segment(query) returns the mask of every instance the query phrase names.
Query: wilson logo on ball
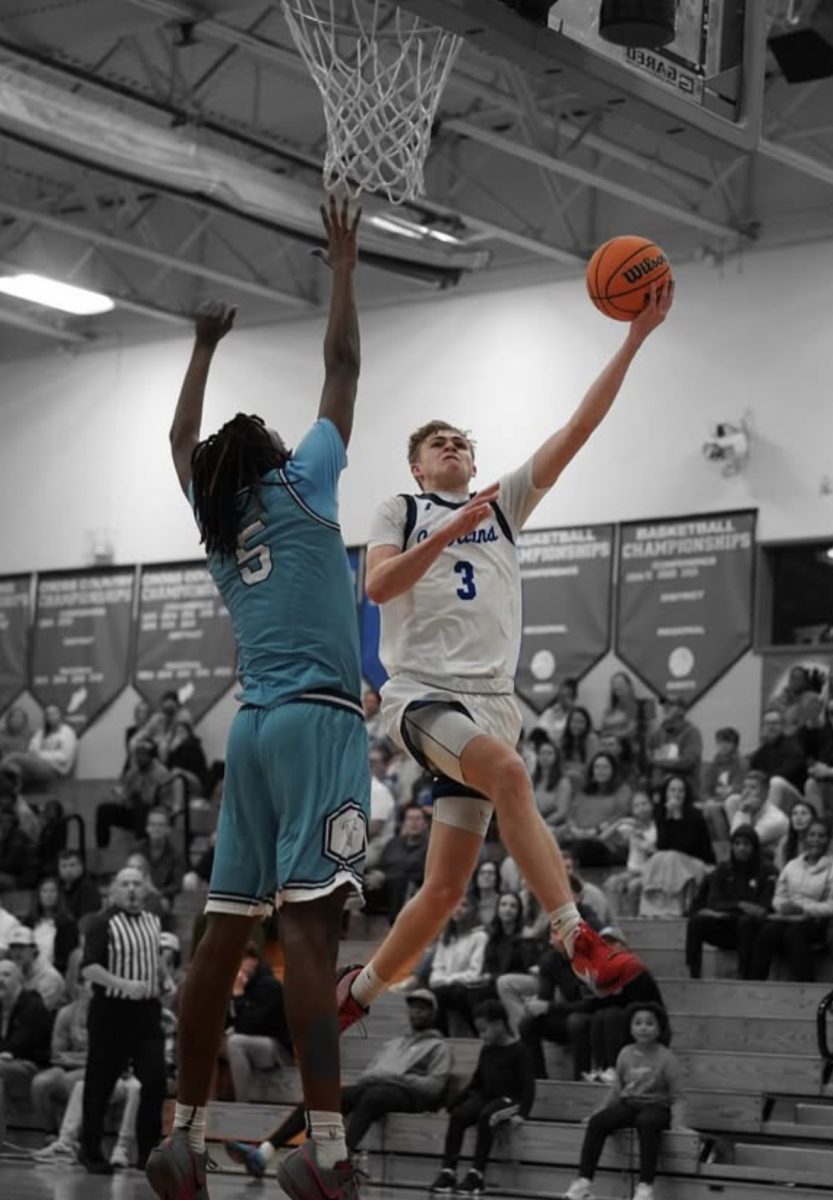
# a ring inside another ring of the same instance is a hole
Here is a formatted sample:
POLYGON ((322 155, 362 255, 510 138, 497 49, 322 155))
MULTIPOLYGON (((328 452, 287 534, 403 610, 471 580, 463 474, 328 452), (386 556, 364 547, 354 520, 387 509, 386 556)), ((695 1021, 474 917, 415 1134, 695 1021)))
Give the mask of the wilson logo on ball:
POLYGON ((642 262, 623 271, 624 278, 630 283, 635 283, 647 274, 653 271, 667 262, 664 253, 655 258, 645 258, 642 262))

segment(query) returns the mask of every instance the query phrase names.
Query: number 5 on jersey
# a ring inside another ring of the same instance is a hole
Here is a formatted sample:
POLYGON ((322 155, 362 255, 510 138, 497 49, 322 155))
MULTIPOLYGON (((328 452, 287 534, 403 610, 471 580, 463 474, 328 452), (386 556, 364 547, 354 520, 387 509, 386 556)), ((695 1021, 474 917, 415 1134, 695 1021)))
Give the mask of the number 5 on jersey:
POLYGON ((474 578, 474 568, 472 564, 466 561, 461 560, 456 563, 454 569, 455 573, 461 576, 461 585, 457 590, 456 594, 462 600, 472 600, 477 594, 474 578))
POLYGON ((250 586, 267 579, 272 569, 271 552, 264 542, 248 548, 244 544, 253 537, 264 531, 265 527, 262 521, 257 520, 241 531, 237 539, 236 559, 239 573, 244 584, 250 586))

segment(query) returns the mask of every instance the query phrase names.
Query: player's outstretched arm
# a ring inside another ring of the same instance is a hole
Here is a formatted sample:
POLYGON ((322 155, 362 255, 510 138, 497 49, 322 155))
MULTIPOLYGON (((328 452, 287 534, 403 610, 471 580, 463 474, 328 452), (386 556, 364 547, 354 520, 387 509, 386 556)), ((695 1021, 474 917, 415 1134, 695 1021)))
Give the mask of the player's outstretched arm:
POLYGON ((625 341, 592 385, 567 423, 540 446, 533 457, 532 478, 533 485, 540 490, 553 487, 562 472, 606 416, 620 389, 631 363, 645 340, 665 319, 672 304, 674 286, 672 282, 666 289, 654 286, 644 311, 631 322, 625 341))
POLYGON ((351 219, 347 198, 340 203, 331 195, 328 206, 321 205, 321 212, 328 239, 328 250, 325 260, 332 270, 332 280, 329 318, 324 343, 325 379, 318 416, 333 421, 347 447, 351 434, 360 368, 360 334, 354 284, 354 276, 357 259, 357 233, 361 215, 359 208, 351 219))
POLYGON ((424 540, 405 551, 391 545, 374 546, 368 551, 366 569, 366 591, 369 598, 377 604, 382 604, 404 593, 416 584, 451 541, 477 528, 482 521, 491 515, 491 502, 497 499, 500 484, 494 483, 480 491, 424 540))
POLYGON ((199 440, 206 383, 212 359, 219 342, 232 327, 237 309, 219 301, 213 300, 201 305, 195 323, 195 339, 192 354, 181 389, 169 437, 174 465, 183 491, 187 492, 191 476, 191 460, 193 451, 199 440))

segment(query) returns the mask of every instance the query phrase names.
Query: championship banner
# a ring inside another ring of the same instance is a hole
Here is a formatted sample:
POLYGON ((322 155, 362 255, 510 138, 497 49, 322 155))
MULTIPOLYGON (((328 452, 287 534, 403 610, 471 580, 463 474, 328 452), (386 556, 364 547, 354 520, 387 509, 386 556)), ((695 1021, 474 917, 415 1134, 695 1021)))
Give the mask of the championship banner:
POLYGON ((138 692, 156 707, 165 691, 176 691, 180 701, 196 723, 212 708, 234 682, 236 655, 231 620, 207 567, 194 562, 142 567, 139 600, 139 618, 133 682, 138 692))
POLYGON ((130 567, 38 575, 32 657, 32 692, 41 705, 58 704, 68 722, 79 734, 114 700, 127 684, 132 622, 135 569, 130 567))
POLYGON ((522 639, 516 683, 517 693, 539 714, 554 702, 560 684, 567 678, 582 678, 609 649, 614 525, 526 531, 520 535, 518 545, 523 601, 522 639))
POLYGON ((0 578, 0 712, 8 708, 26 687, 28 680, 28 646, 31 611, 31 575, 0 578))
POLYGON ((658 521, 623 524, 620 529, 616 653, 657 695, 681 697, 688 705, 698 699, 716 683, 752 644, 753 595, 756 510, 747 510, 658 521))

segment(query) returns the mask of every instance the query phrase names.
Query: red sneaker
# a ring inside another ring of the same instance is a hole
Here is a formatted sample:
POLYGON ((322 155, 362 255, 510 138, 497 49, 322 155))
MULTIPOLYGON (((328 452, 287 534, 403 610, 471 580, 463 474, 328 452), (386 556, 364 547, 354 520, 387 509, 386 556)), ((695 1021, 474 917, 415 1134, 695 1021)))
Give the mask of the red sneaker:
POLYGON ((572 959, 570 964, 574 974, 596 995, 603 996, 617 993, 646 969, 640 959, 627 950, 613 947, 585 922, 581 921, 574 943, 572 959))
POLYGON ((340 1029, 342 1033, 365 1017, 370 1010, 355 1000, 351 993, 351 986, 353 982, 363 969, 363 965, 351 965, 342 969, 337 976, 336 987, 336 995, 340 1029))

